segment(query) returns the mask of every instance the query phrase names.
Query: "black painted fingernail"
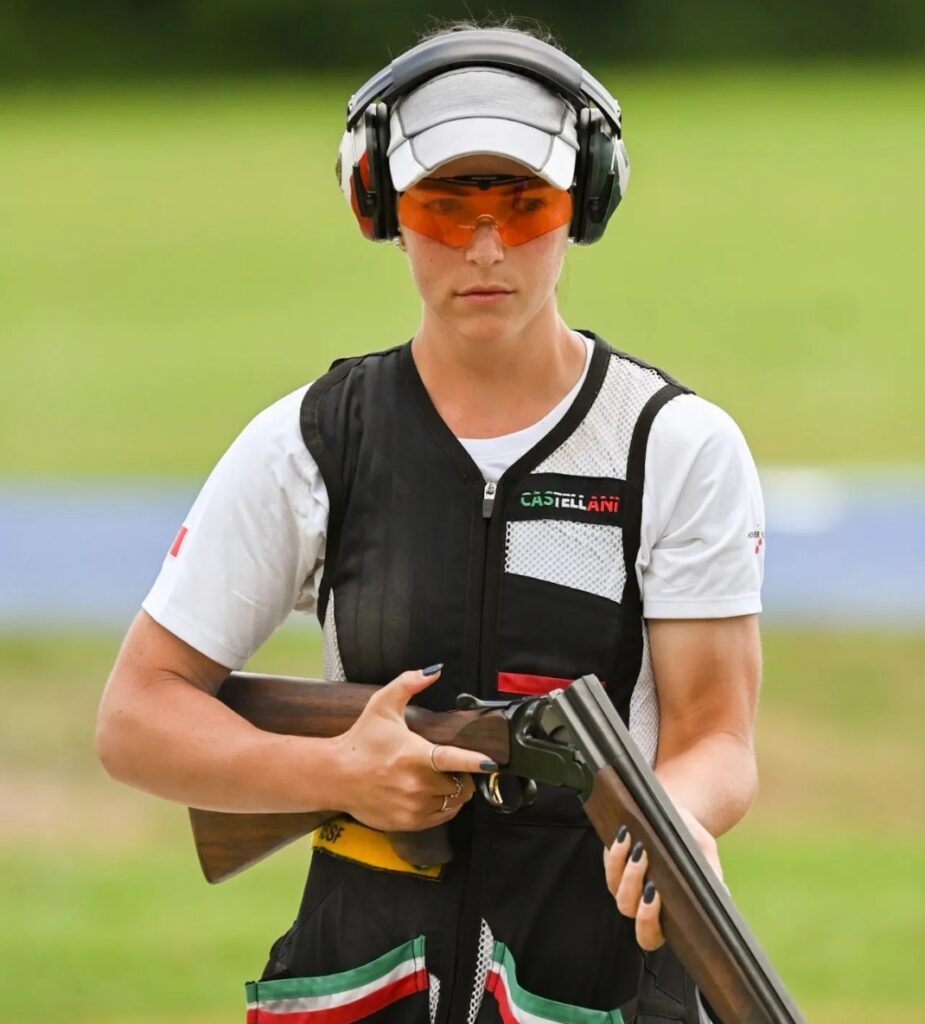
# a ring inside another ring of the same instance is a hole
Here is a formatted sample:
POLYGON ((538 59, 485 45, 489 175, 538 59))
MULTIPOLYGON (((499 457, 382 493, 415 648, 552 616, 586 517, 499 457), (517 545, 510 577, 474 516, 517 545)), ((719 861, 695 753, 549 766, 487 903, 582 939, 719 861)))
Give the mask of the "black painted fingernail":
POLYGON ((437 663, 433 665, 423 669, 422 674, 426 676, 434 675, 443 668, 443 663, 437 663))
POLYGON ((653 902, 656 892, 656 887, 651 881, 645 884, 642 900, 646 904, 650 904, 653 902))
POLYGON ((499 771, 500 766, 497 762, 490 760, 486 760, 479 763, 482 771, 488 772, 499 771))
POLYGON ((640 862, 643 852, 643 845, 641 842, 637 842, 632 849, 630 857, 631 861, 636 862, 640 862))
POLYGON ((618 831, 616 838, 616 843, 621 843, 625 840, 628 833, 628 828, 626 825, 622 825, 618 831))

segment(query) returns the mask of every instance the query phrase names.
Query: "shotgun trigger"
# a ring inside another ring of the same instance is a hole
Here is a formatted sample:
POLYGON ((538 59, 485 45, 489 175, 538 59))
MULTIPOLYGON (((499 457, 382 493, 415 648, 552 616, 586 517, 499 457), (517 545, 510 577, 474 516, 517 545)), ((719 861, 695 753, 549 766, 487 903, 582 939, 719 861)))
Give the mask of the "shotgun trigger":
POLYGON ((533 780, 499 772, 494 772, 489 775, 479 775, 477 784, 482 795, 492 808, 501 813, 511 814, 534 803, 537 795, 537 786, 533 780))

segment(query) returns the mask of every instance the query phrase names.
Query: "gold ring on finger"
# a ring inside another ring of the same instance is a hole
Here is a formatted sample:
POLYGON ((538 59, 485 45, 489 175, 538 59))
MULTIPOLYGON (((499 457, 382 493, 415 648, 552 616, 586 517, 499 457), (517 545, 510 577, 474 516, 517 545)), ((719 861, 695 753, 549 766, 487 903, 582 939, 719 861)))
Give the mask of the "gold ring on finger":
POLYGON ((463 791, 464 785, 462 778, 458 775, 454 774, 451 777, 455 785, 455 792, 453 795, 454 799, 459 797, 463 791))
POLYGON ((443 803, 441 809, 440 808, 441 813, 447 810, 450 797, 448 795, 444 795, 443 799, 443 803))
POLYGON ((441 745, 434 743, 432 746, 430 753, 430 762, 431 766, 436 773, 441 774, 440 770, 437 767, 434 760, 434 756, 436 749, 441 745))

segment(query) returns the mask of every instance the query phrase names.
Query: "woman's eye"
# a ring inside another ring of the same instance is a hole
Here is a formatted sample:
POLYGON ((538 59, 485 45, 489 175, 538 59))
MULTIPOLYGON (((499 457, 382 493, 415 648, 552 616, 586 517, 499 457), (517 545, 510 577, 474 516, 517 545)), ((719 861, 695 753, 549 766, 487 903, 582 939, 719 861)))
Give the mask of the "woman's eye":
POLYGON ((515 209, 521 212, 531 213, 541 209, 545 206, 545 200, 535 197, 531 198, 527 198, 519 199, 515 204, 515 209))
POLYGON ((439 199, 430 201, 425 204, 425 209, 436 214, 444 214, 453 212, 459 209, 461 204, 458 199, 447 198, 445 199, 439 199))

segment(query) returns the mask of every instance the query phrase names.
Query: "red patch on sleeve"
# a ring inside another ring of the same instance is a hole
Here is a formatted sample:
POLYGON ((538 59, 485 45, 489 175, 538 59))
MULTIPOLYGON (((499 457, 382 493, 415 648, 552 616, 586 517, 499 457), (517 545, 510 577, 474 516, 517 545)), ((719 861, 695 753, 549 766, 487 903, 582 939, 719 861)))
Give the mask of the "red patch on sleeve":
POLYGON ((188 531, 187 527, 184 524, 179 530, 175 538, 169 551, 169 554, 174 557, 177 557, 184 539, 188 531))

